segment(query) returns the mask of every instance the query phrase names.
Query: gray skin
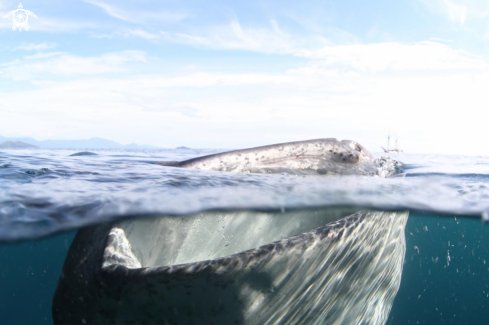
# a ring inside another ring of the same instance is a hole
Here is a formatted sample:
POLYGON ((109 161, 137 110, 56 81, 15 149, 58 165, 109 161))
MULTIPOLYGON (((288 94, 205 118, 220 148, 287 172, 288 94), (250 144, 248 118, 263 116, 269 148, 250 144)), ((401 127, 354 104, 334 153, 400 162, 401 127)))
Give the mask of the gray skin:
MULTIPOLYGON (((328 210, 317 209, 286 212, 233 211, 204 213, 176 218, 169 216, 151 219, 135 219, 81 229, 70 247, 53 300, 53 324, 212 324, 216 325, 243 324, 385 324, 400 283, 405 251, 404 230, 408 212, 363 211, 355 213, 344 209, 328 210)), ((356 142, 322 139, 261 147, 202 157, 174 164, 186 168, 248 172, 286 171, 319 174, 318 170, 326 168, 327 173, 342 174, 376 175, 372 156, 356 142)))
POLYGON ((180 162, 161 162, 160 165, 195 169, 232 172, 257 173, 274 173, 287 172, 295 174, 346 175, 376 175, 377 170, 374 157, 361 145, 351 140, 339 140, 332 138, 292 142, 270 145, 215 154, 196 158, 180 162))

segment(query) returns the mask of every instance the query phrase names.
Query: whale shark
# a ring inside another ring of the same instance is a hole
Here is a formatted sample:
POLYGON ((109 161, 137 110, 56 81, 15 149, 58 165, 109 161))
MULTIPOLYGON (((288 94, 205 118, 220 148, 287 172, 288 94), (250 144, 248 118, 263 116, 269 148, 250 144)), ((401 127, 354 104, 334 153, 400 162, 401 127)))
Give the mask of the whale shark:
MULTIPOLYGON (((310 324, 385 324, 400 283, 405 252, 404 228, 409 214, 405 211, 356 211, 351 208, 319 208, 287 211, 210 211, 184 216, 163 216, 156 218, 141 218, 101 224, 79 230, 68 252, 53 300, 53 324, 310 324)), ((312 175, 356 175, 385 176, 395 173, 396 163, 378 165, 378 161, 358 143, 349 140, 319 139, 239 150, 196 158, 180 162, 160 163, 165 166, 245 173, 294 173, 312 175)))
POLYGON ((175 161, 159 162, 160 165, 186 168, 230 172, 257 173, 287 173, 307 175, 356 175, 388 177, 398 172, 399 165, 391 160, 389 164, 381 164, 361 145, 355 141, 347 140, 340 141, 334 138, 318 139, 277 144, 225 152, 195 158, 179 162, 175 161))

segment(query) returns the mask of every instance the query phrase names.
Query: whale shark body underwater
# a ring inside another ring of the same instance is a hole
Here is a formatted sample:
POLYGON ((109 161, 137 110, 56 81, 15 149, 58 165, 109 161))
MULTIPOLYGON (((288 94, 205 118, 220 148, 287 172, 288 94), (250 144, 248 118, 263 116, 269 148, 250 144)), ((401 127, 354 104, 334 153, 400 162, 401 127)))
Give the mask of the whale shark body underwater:
MULTIPOLYGON (((351 208, 330 208, 289 211, 213 211, 178 217, 166 216, 148 219, 133 219, 97 225, 79 230, 69 250, 53 300, 53 319, 55 324, 315 324, 385 324, 400 283, 405 251, 404 231, 409 212, 357 211, 351 208)), ((386 158, 376 159, 358 143, 346 140, 318 139, 227 152, 179 162, 164 162, 163 166, 246 173, 289 173, 301 175, 357 175, 387 177, 399 172, 400 164, 386 158)))

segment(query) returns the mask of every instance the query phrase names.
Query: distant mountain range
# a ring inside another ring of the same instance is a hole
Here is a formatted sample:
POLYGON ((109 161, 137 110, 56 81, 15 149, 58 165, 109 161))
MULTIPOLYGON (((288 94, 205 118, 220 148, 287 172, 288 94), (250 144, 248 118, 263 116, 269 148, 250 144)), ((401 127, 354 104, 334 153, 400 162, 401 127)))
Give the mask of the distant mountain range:
POLYGON ((19 141, 24 144, 32 145, 33 146, 44 149, 152 149, 157 147, 146 145, 131 144, 123 145, 113 141, 96 137, 84 140, 48 140, 38 141, 32 138, 25 137, 19 138, 9 138, 0 136, 0 145, 5 144, 8 140, 8 148, 12 148, 13 145, 17 148, 23 144, 15 143, 19 141))
POLYGON ((39 147, 29 144, 19 141, 6 141, 4 142, 0 142, 0 149, 39 149, 39 147))

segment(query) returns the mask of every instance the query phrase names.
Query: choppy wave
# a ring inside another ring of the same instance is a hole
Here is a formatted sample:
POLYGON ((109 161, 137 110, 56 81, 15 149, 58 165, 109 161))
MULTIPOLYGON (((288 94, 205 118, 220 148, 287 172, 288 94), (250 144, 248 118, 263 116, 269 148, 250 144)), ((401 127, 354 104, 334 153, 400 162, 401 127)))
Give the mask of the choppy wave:
POLYGON ((234 210, 238 209, 281 210, 322 207, 353 206, 383 210, 418 210, 453 215, 480 216, 489 209, 489 157, 476 157, 429 155, 398 155, 392 156, 404 163, 405 177, 390 178, 272 175, 259 175, 202 171, 160 166, 153 164, 160 161, 181 160, 215 152, 217 150, 196 150, 92 151, 98 155, 69 156, 77 152, 66 150, 54 150, 18 151, 12 150, 0 152, 0 241, 5 241, 38 237, 57 231, 125 217, 187 214, 208 210, 234 210))

